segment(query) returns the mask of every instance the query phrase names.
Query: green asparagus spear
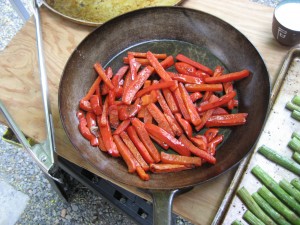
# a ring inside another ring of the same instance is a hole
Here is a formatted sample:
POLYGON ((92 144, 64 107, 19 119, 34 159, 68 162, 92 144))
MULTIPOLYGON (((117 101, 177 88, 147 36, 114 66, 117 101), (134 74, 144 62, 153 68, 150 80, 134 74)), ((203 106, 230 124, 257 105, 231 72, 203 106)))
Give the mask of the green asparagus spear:
POLYGON ((296 225, 300 225, 300 218, 292 211, 285 205, 270 191, 264 186, 263 186, 258 190, 258 194, 267 202, 279 213, 287 219, 292 224, 296 225))
POLYGON ((265 225, 262 221, 257 218, 250 210, 248 210, 244 213, 243 217, 249 224, 254 225, 265 225))
POLYGON ((300 140, 300 133, 299 133, 295 131, 292 133, 292 138, 296 137, 296 138, 300 140))
POLYGON ((270 148, 264 145, 262 145, 258 150, 259 154, 260 153, 270 160, 291 171, 298 175, 300 175, 300 165, 296 163, 292 160, 282 155, 281 155, 270 148))
POLYGON ((300 179, 298 178, 294 178, 291 182, 291 183, 296 189, 300 191, 300 179))
POLYGON ((279 182, 280 187, 281 187, 294 198, 300 203, 300 191, 298 190, 286 180, 284 179, 279 182))
POLYGON ((293 110, 291 114, 291 117, 299 121, 300 121, 300 111, 296 110, 293 110))
POLYGON ((237 192, 237 194, 241 199, 249 210, 258 218, 263 222, 266 224, 270 224, 276 225, 276 223, 268 216, 264 213, 264 212, 255 201, 252 197, 251 195, 245 187, 241 187, 237 192))
POLYGON ((288 142, 288 146, 294 151, 300 153, 300 139, 296 138, 298 137, 294 137, 288 142))
POLYGON ((300 95, 295 95, 292 100, 292 103, 296 105, 300 106, 300 95))
POLYGON ((231 225, 243 225, 243 224, 240 220, 237 220, 233 221, 231 225))
POLYGON ((256 203, 272 218, 277 224, 282 225, 290 225, 290 223, 286 221, 286 219, 275 210, 273 209, 271 205, 266 202, 257 192, 256 192, 252 194, 252 196, 256 203))
POLYGON ((266 173, 262 168, 257 165, 258 166, 252 167, 254 168, 250 171, 267 187, 283 202, 295 212, 299 215, 300 215, 300 204, 280 187, 277 182, 266 173))
POLYGON ((300 153, 296 152, 294 152, 292 156, 293 159, 299 164, 300 164, 300 153))
POLYGON ((295 110, 300 111, 300 106, 297 105, 291 102, 287 102, 285 107, 291 111, 295 110))

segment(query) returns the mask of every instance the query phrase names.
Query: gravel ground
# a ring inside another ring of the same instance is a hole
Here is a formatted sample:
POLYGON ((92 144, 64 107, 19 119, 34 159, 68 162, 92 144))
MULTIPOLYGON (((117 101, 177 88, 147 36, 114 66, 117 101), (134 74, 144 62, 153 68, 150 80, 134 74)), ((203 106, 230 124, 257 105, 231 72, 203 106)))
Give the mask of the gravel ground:
MULTIPOLYGON (((53 190, 48 181, 40 170, 35 164, 24 150, 8 143, 0 139, 0 182, 4 182, 9 184, 15 189, 23 193, 30 198, 23 213, 19 218, 16 224, 68 224, 72 225, 81 224, 79 225, 88 224, 120 224, 124 225, 135 224, 130 218, 114 206, 100 196, 96 195, 74 179, 69 178, 72 195, 68 203, 64 202, 53 190)), ((22 27, 23 22, 13 10, 8 0, 0 0, 0 51, 4 49, 14 35, 22 27)), ((280 1, 276 0, 253 0, 253 1, 274 7, 280 1)), ((190 225, 191 223, 179 217, 178 217, 175 224, 190 225)), ((2 137, 6 127, 0 124, 0 137, 2 137)))

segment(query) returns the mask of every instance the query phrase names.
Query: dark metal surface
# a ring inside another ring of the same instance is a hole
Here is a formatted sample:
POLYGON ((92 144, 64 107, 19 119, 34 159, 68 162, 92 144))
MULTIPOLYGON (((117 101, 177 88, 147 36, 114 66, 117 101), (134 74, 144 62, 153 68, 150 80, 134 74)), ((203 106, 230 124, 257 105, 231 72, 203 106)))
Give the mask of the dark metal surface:
POLYGON ((177 7, 158 7, 139 10, 118 17, 104 24, 93 32, 79 45, 70 58, 65 68, 59 87, 59 108, 62 122, 65 130, 72 143, 82 156, 98 169, 102 173, 119 182, 147 189, 174 189, 192 186, 208 180, 219 175, 225 171, 231 168, 247 155, 255 143, 259 135, 267 113, 270 90, 270 84, 267 69, 261 57, 253 45, 237 30, 223 21, 211 15, 199 11, 177 7), (163 174, 151 174, 151 180, 146 182, 141 181, 139 177, 133 174, 129 174, 125 165, 121 159, 115 159, 93 147, 82 137, 78 130, 76 114, 79 100, 84 96, 96 77, 93 65, 97 60, 105 65, 122 51, 133 46, 149 41, 166 39, 186 42, 204 48, 217 58, 230 71, 236 71, 248 68, 251 72, 251 76, 235 84, 239 98, 239 111, 249 113, 247 125, 232 128, 231 133, 216 155, 217 161, 216 165, 205 165, 200 168, 177 173, 163 174))

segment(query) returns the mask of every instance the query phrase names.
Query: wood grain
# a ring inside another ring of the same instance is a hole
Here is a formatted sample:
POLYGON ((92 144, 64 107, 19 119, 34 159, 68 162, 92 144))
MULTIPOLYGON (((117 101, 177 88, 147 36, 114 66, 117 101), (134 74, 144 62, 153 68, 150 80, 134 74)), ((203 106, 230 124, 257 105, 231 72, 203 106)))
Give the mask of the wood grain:
MULTIPOLYGON (((0 53, 0 86, 1 90, 0 97, 10 113, 23 132, 38 141, 42 141, 45 137, 44 116, 41 99, 40 84, 37 61, 34 20, 31 18, 4 51, 0 53)), ((65 134, 59 118, 57 93, 60 79, 64 66, 72 52, 84 37, 91 32, 94 28, 72 23, 52 13, 42 7, 41 12, 45 57, 52 111, 54 120, 56 143, 58 154, 70 161, 98 175, 104 176, 84 161, 72 147, 65 134)), ((182 6, 201 10, 216 16, 231 24, 243 33, 253 44, 258 50, 264 59, 270 74, 270 80, 273 85, 283 59, 288 49, 280 45, 272 38, 271 25, 273 9, 243 0, 225 0, 221 1, 215 0, 186 0, 182 6)), ((197 186, 192 190, 175 198, 174 205, 174 211, 195 224, 210 224, 226 191, 234 172, 232 169, 224 175, 204 184, 197 186)), ((148 195, 135 188, 118 184, 138 195, 148 199, 148 195)), ((4 119, 0 118, 1 123, 5 123, 4 119)))

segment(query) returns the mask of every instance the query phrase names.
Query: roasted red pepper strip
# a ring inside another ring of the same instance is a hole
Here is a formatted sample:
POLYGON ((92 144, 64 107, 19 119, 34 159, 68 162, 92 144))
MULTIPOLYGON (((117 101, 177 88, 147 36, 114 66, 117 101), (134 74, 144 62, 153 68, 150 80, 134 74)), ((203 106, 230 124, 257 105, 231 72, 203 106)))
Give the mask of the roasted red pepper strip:
POLYGON ((219 131, 219 129, 217 128, 210 128, 206 130, 204 134, 205 138, 206 136, 207 142, 211 142, 213 138, 214 139, 216 137, 219 131))
POLYGON ((241 125, 246 123, 247 113, 237 113, 237 114, 219 115, 215 116, 211 116, 206 123, 206 127, 231 126, 241 125))
MULTIPOLYGON (((233 86, 232 82, 225 82, 227 83, 223 83, 224 90, 226 94, 227 94, 233 91, 234 89, 233 90, 233 86)), ((227 105, 228 109, 232 110, 234 107, 234 101, 233 99, 229 101, 227 105)))
POLYGON ((185 84, 185 86, 186 90, 190 92, 207 91, 213 91, 211 92, 218 91, 223 91, 223 87, 222 84, 185 84))
POLYGON ((216 77, 208 77, 204 79, 205 83, 221 83, 234 81, 242 79, 250 75, 250 71, 248 70, 242 70, 242 71, 230 73, 228 74, 223 74, 222 76, 216 77))
MULTIPOLYGON (((126 90, 124 90, 122 98, 122 101, 126 104, 131 104, 132 101, 136 94, 143 85, 144 83, 154 71, 154 68, 150 66, 147 66, 142 70, 134 81, 132 81, 126 90)), ((136 96, 139 97, 141 96, 136 96)))
POLYGON ((199 125, 201 123, 201 119, 197 111, 197 110, 192 101, 190 98, 189 94, 182 83, 179 83, 179 90, 180 92, 185 105, 190 117, 191 123, 195 126, 199 125))
POLYGON ((168 105, 173 114, 179 112, 179 110, 175 100, 173 96, 171 91, 170 90, 166 88, 167 89, 162 89, 163 94, 168 105))
POLYGON ((116 105, 111 105, 108 110, 109 119, 109 123, 111 127, 111 128, 116 129, 119 125, 120 123, 118 113, 118 106, 116 105))
POLYGON ((93 95, 95 93, 96 89, 100 84, 101 80, 102 80, 100 76, 98 76, 92 85, 88 92, 83 98, 83 100, 89 100, 92 94, 93 95))
POLYGON ((132 54, 128 54, 129 66, 130 67, 131 79, 133 81, 137 78, 137 74, 139 69, 141 65, 140 63, 136 61, 136 60, 132 54))
POLYGON ((184 156, 172 154, 164 153, 166 152, 161 152, 161 162, 167 164, 177 164, 191 166, 201 166, 202 162, 201 158, 200 157, 184 156))
POLYGON ((160 63, 163 68, 166 69, 172 66, 173 64, 174 66, 174 60, 173 56, 169 55, 171 56, 169 56, 162 61, 160 63))
POLYGON ((92 112, 87 112, 86 115, 87 126, 93 134, 93 131, 96 129, 98 129, 96 118, 96 115, 92 112))
POLYGON ((148 51, 147 54, 147 58, 150 62, 150 63, 154 68, 157 73, 161 78, 162 79, 165 81, 172 81, 171 77, 169 75, 162 66, 159 62, 155 57, 152 52, 148 51))
POLYGON ((148 164, 153 163, 154 163, 154 161, 152 157, 149 153, 147 149, 138 136, 134 127, 130 126, 127 128, 127 132, 131 140, 142 156, 143 158, 148 164))
POLYGON ((191 152, 177 139, 161 128, 153 124, 145 124, 145 128, 150 134, 159 139, 167 144, 175 151, 181 155, 188 156, 192 155, 191 154, 191 152))
POLYGON ((212 115, 224 115, 229 114, 224 108, 218 107, 214 109, 212 115))
POLYGON ((105 147, 104 141, 102 137, 100 132, 98 130, 98 139, 99 143, 98 146, 101 151, 106 152, 107 152, 106 148, 105 147))
POLYGON ((119 107, 118 110, 118 114, 119 118, 121 121, 126 120, 135 116, 141 108, 140 101, 139 97, 138 99, 136 99, 135 103, 131 105, 124 105, 119 107))
POLYGON ((100 133, 104 141, 105 148, 109 154, 113 156, 114 157, 119 157, 120 155, 116 145, 113 140, 113 139, 110 127, 108 123, 108 121, 105 126, 101 126, 100 129, 100 133))
POLYGON ((190 137, 189 137, 190 139, 196 146, 205 151, 207 150, 207 140, 205 136, 201 135, 196 135, 198 136, 190 137))
POLYGON ((103 81, 108 87, 109 89, 113 90, 114 88, 114 87, 110 79, 111 78, 108 78, 106 74, 104 69, 103 68, 100 63, 96 63, 95 62, 94 67, 96 71, 103 81))
POLYGON ((152 139, 160 146, 164 149, 166 150, 169 149, 169 146, 164 142, 155 137, 150 134, 149 135, 151 139, 152 139))
POLYGON ((176 87, 176 82, 172 80, 171 81, 161 82, 156 84, 152 84, 151 86, 144 88, 137 92, 135 96, 136 98, 140 97, 149 92, 153 90, 162 89, 167 88, 176 87))
POLYGON ((147 107, 148 110, 157 123, 159 127, 160 127, 173 136, 175 136, 175 135, 164 115, 161 111, 154 103, 150 103, 147 107))
POLYGON ((221 106, 227 103, 236 96, 236 92, 234 91, 233 91, 229 93, 225 95, 224 95, 217 100, 218 101, 209 102, 209 103, 204 105, 200 105, 198 108, 198 112, 203 112, 208 110, 211 109, 221 106))
POLYGON ((224 135, 217 135, 217 136, 213 138, 214 139, 210 141, 207 146, 207 151, 208 149, 209 154, 214 155, 215 155, 216 149, 219 144, 223 141, 224 137, 224 135))
POLYGON ((180 113, 176 113, 175 116, 176 119, 186 134, 186 135, 190 137, 191 135, 192 137, 193 132, 192 128, 189 122, 183 118, 182 117, 180 113))
POLYGON ((189 121, 191 120, 189 119, 191 119, 188 111, 182 98, 179 88, 178 88, 173 92, 174 96, 175 100, 176 98, 177 105, 180 110, 181 113, 184 118, 185 119, 189 121))
POLYGON ((122 121, 113 133, 114 134, 119 134, 127 129, 127 128, 130 124, 130 119, 128 119, 123 121, 122 121))
POLYGON ((106 96, 106 98, 103 105, 102 113, 100 117, 100 119, 98 123, 99 126, 106 126, 106 125, 108 122, 108 99, 106 96))
POLYGON ((210 75, 214 74, 213 73, 213 71, 209 68, 189 58, 182 54, 178 54, 176 57, 177 60, 183 62, 184 62, 193 66, 200 70, 205 72, 209 74, 210 75))
POLYGON ((90 103, 93 111, 95 114, 96 115, 101 115, 102 111, 102 108, 100 104, 99 96, 97 95, 91 95, 90 99, 90 103))
MULTIPOLYGON (((137 52, 129 51, 128 54, 132 54, 134 57, 141 58, 145 58, 147 57, 147 53, 145 52, 137 52)), ((167 56, 167 54, 163 53, 152 53, 155 58, 160 59, 165 59, 167 56)))
POLYGON ((114 134, 113 139, 117 147, 120 154, 125 162, 128 168, 128 172, 130 173, 134 173, 136 170, 136 166, 137 164, 135 159, 127 147, 122 140, 119 135, 115 135, 114 134))
POLYGON ((179 139, 192 153, 193 154, 201 158, 210 163, 215 164, 216 162, 216 158, 209 154, 205 151, 200 149, 193 144, 185 135, 181 135, 179 139))
POLYGON ((195 77, 195 74, 197 70, 195 67, 187 63, 183 62, 176 62, 175 65, 175 69, 176 69, 178 73, 185 75, 187 75, 195 77))
POLYGON ((190 97, 192 101, 193 102, 194 102, 202 98, 203 95, 199 92, 195 92, 191 94, 190 93, 190 97))
POLYGON ((76 114, 76 116, 78 119, 79 121, 80 119, 85 117, 85 115, 84 111, 80 110, 78 110, 76 114))
POLYGON ((90 141, 94 138, 94 136, 91 132, 90 130, 87 126, 87 121, 85 117, 84 117, 80 119, 78 127, 80 132, 84 138, 90 141))
MULTIPOLYGON (((143 66, 147 66, 151 64, 150 63, 148 59, 142 58, 135 58, 136 61, 143 66)), ((127 57, 123 57, 123 63, 125 64, 129 64, 129 58, 127 57)))
POLYGON ((154 173, 164 173, 177 172, 189 169, 190 169, 194 168, 189 166, 177 164, 150 164, 150 171, 154 173))
POLYGON ((87 100, 81 99, 79 103, 79 108, 85 111, 92 111, 92 108, 89 100, 87 100))
POLYGON ((147 181, 151 178, 150 177, 149 174, 146 173, 144 169, 140 166, 137 166, 136 169, 136 171, 138 175, 142 180, 147 181))
MULTIPOLYGON (((152 157, 154 161, 156 163, 160 161, 160 155, 158 151, 151 140, 145 127, 148 123, 146 124, 142 123, 139 119, 135 118, 134 117, 131 121, 132 124, 136 130, 137 133, 139 137, 145 146, 152 157)), ((167 141, 166 143, 168 144, 167 141)), ((154 136, 156 136, 155 134, 154 136)))
POLYGON ((149 109, 145 108, 144 123, 152 123, 153 122, 153 118, 151 114, 148 110, 149 109))
POLYGON ((196 84, 202 84, 203 82, 204 81, 200 78, 192 76, 181 74, 174 73, 172 72, 168 72, 168 73, 171 77, 174 81, 175 80, 179 81, 183 83, 196 84))

